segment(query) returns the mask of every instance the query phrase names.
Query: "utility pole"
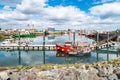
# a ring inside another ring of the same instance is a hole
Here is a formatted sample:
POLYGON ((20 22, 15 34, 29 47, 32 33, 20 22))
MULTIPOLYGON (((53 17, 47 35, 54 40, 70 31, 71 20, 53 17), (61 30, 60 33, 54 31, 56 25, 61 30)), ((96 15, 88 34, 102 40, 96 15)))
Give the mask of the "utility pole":
POLYGON ((45 29, 43 32, 43 50, 45 50, 45 29))
POLYGON ((45 64, 45 34, 46 36, 45 30, 43 30, 43 64, 45 64))
POLYGON ((20 49, 20 29, 18 32, 18 41, 19 39, 18 45, 18 49, 20 49))
POLYGON ((99 41, 99 32, 97 32, 97 44, 99 41))
POLYGON ((97 30, 97 34, 96 45, 96 50, 98 48, 99 40, 99 32, 97 30))
POLYGON ((19 55, 18 60, 18 64, 21 65, 21 57, 20 44, 20 29, 18 32, 18 41, 19 39, 18 46, 18 57, 19 55))
POLYGON ((96 45, 96 55, 97 59, 96 57, 97 61, 99 61, 99 56, 97 51, 99 40, 99 32, 97 30, 97 34, 96 45))

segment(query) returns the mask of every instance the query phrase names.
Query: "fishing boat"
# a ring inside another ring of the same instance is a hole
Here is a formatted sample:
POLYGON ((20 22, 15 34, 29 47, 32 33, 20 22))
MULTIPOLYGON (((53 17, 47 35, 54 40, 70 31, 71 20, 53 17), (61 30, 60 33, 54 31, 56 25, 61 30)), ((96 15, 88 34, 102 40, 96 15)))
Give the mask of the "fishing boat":
POLYGON ((89 33, 91 34, 87 34, 85 35, 86 37, 91 39, 94 38, 95 34, 89 33))
MULTIPOLYGON (((21 37, 35 37, 35 34, 34 33, 30 33, 28 34, 20 34, 20 38, 21 37)), ((15 39, 17 37, 19 37, 19 34, 14 35, 15 39)))
POLYGON ((5 39, 5 40, 0 43, 3 44, 8 44, 15 43, 15 40, 13 39, 5 39))
POLYGON ((0 43, 0 46, 5 46, 6 44, 6 47, 1 47, 0 50, 12 51, 12 47, 9 46, 12 45, 16 45, 16 41, 12 38, 10 39, 6 39, 0 43))
POLYGON ((21 30, 17 35, 16 33, 13 37, 15 38, 20 37, 35 37, 36 36, 35 33, 31 33, 30 31, 21 30))
POLYGON ((84 46, 78 47, 77 43, 76 45, 75 43, 72 47, 72 44, 66 44, 66 42, 64 46, 59 44, 56 44, 56 49, 57 53, 56 56, 59 57, 71 56, 75 56, 79 57, 80 56, 90 56, 91 51, 90 47, 86 46, 87 47, 84 46))

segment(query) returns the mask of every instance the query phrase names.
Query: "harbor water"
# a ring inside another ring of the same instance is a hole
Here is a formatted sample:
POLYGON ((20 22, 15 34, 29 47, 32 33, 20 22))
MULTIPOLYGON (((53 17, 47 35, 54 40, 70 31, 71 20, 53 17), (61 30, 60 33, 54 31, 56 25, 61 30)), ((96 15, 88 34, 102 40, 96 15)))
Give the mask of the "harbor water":
MULTIPOLYGON (((112 47, 111 49, 107 49, 96 51, 92 51, 90 56, 78 57, 56 57, 56 51, 19 51, 21 50, 15 51, 0 51, 0 66, 15 66, 22 65, 24 66, 29 65, 33 65, 50 64, 58 64, 75 63, 92 63, 100 61, 104 61, 118 58, 119 56, 118 52, 114 51, 108 51, 110 50, 114 50, 112 47)), ((70 36, 66 34, 64 35, 50 36, 46 36, 45 39, 45 44, 55 44, 60 43, 58 44, 63 44, 68 41, 73 41, 73 37, 72 35, 70 36)), ((21 38, 21 42, 24 41, 30 44, 43 44, 43 37, 41 36, 34 38, 21 38)), ((95 42, 94 40, 87 38, 84 36, 80 36, 76 34, 75 41, 79 42, 79 44, 80 46, 82 42, 89 43, 90 43, 90 44, 95 42)), ((17 39, 16 40, 17 42, 17 39)))

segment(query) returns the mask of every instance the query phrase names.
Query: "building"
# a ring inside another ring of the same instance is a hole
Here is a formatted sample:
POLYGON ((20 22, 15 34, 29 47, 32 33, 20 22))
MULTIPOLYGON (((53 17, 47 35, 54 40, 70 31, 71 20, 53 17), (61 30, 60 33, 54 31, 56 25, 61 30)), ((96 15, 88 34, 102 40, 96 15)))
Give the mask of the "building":
POLYGON ((49 31, 53 32, 54 30, 55 32, 55 28, 51 27, 49 27, 48 30, 49 31))

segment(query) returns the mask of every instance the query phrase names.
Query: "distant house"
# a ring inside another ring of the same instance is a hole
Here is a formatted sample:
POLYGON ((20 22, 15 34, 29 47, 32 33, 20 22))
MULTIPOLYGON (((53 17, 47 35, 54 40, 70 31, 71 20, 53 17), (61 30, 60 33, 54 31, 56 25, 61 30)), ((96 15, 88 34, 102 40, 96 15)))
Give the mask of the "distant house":
POLYGON ((30 34, 30 32, 28 30, 22 29, 21 28, 20 34, 30 34))
POLYGON ((50 27, 49 26, 48 31, 53 31, 51 32, 55 31, 55 28, 51 27, 50 27))

